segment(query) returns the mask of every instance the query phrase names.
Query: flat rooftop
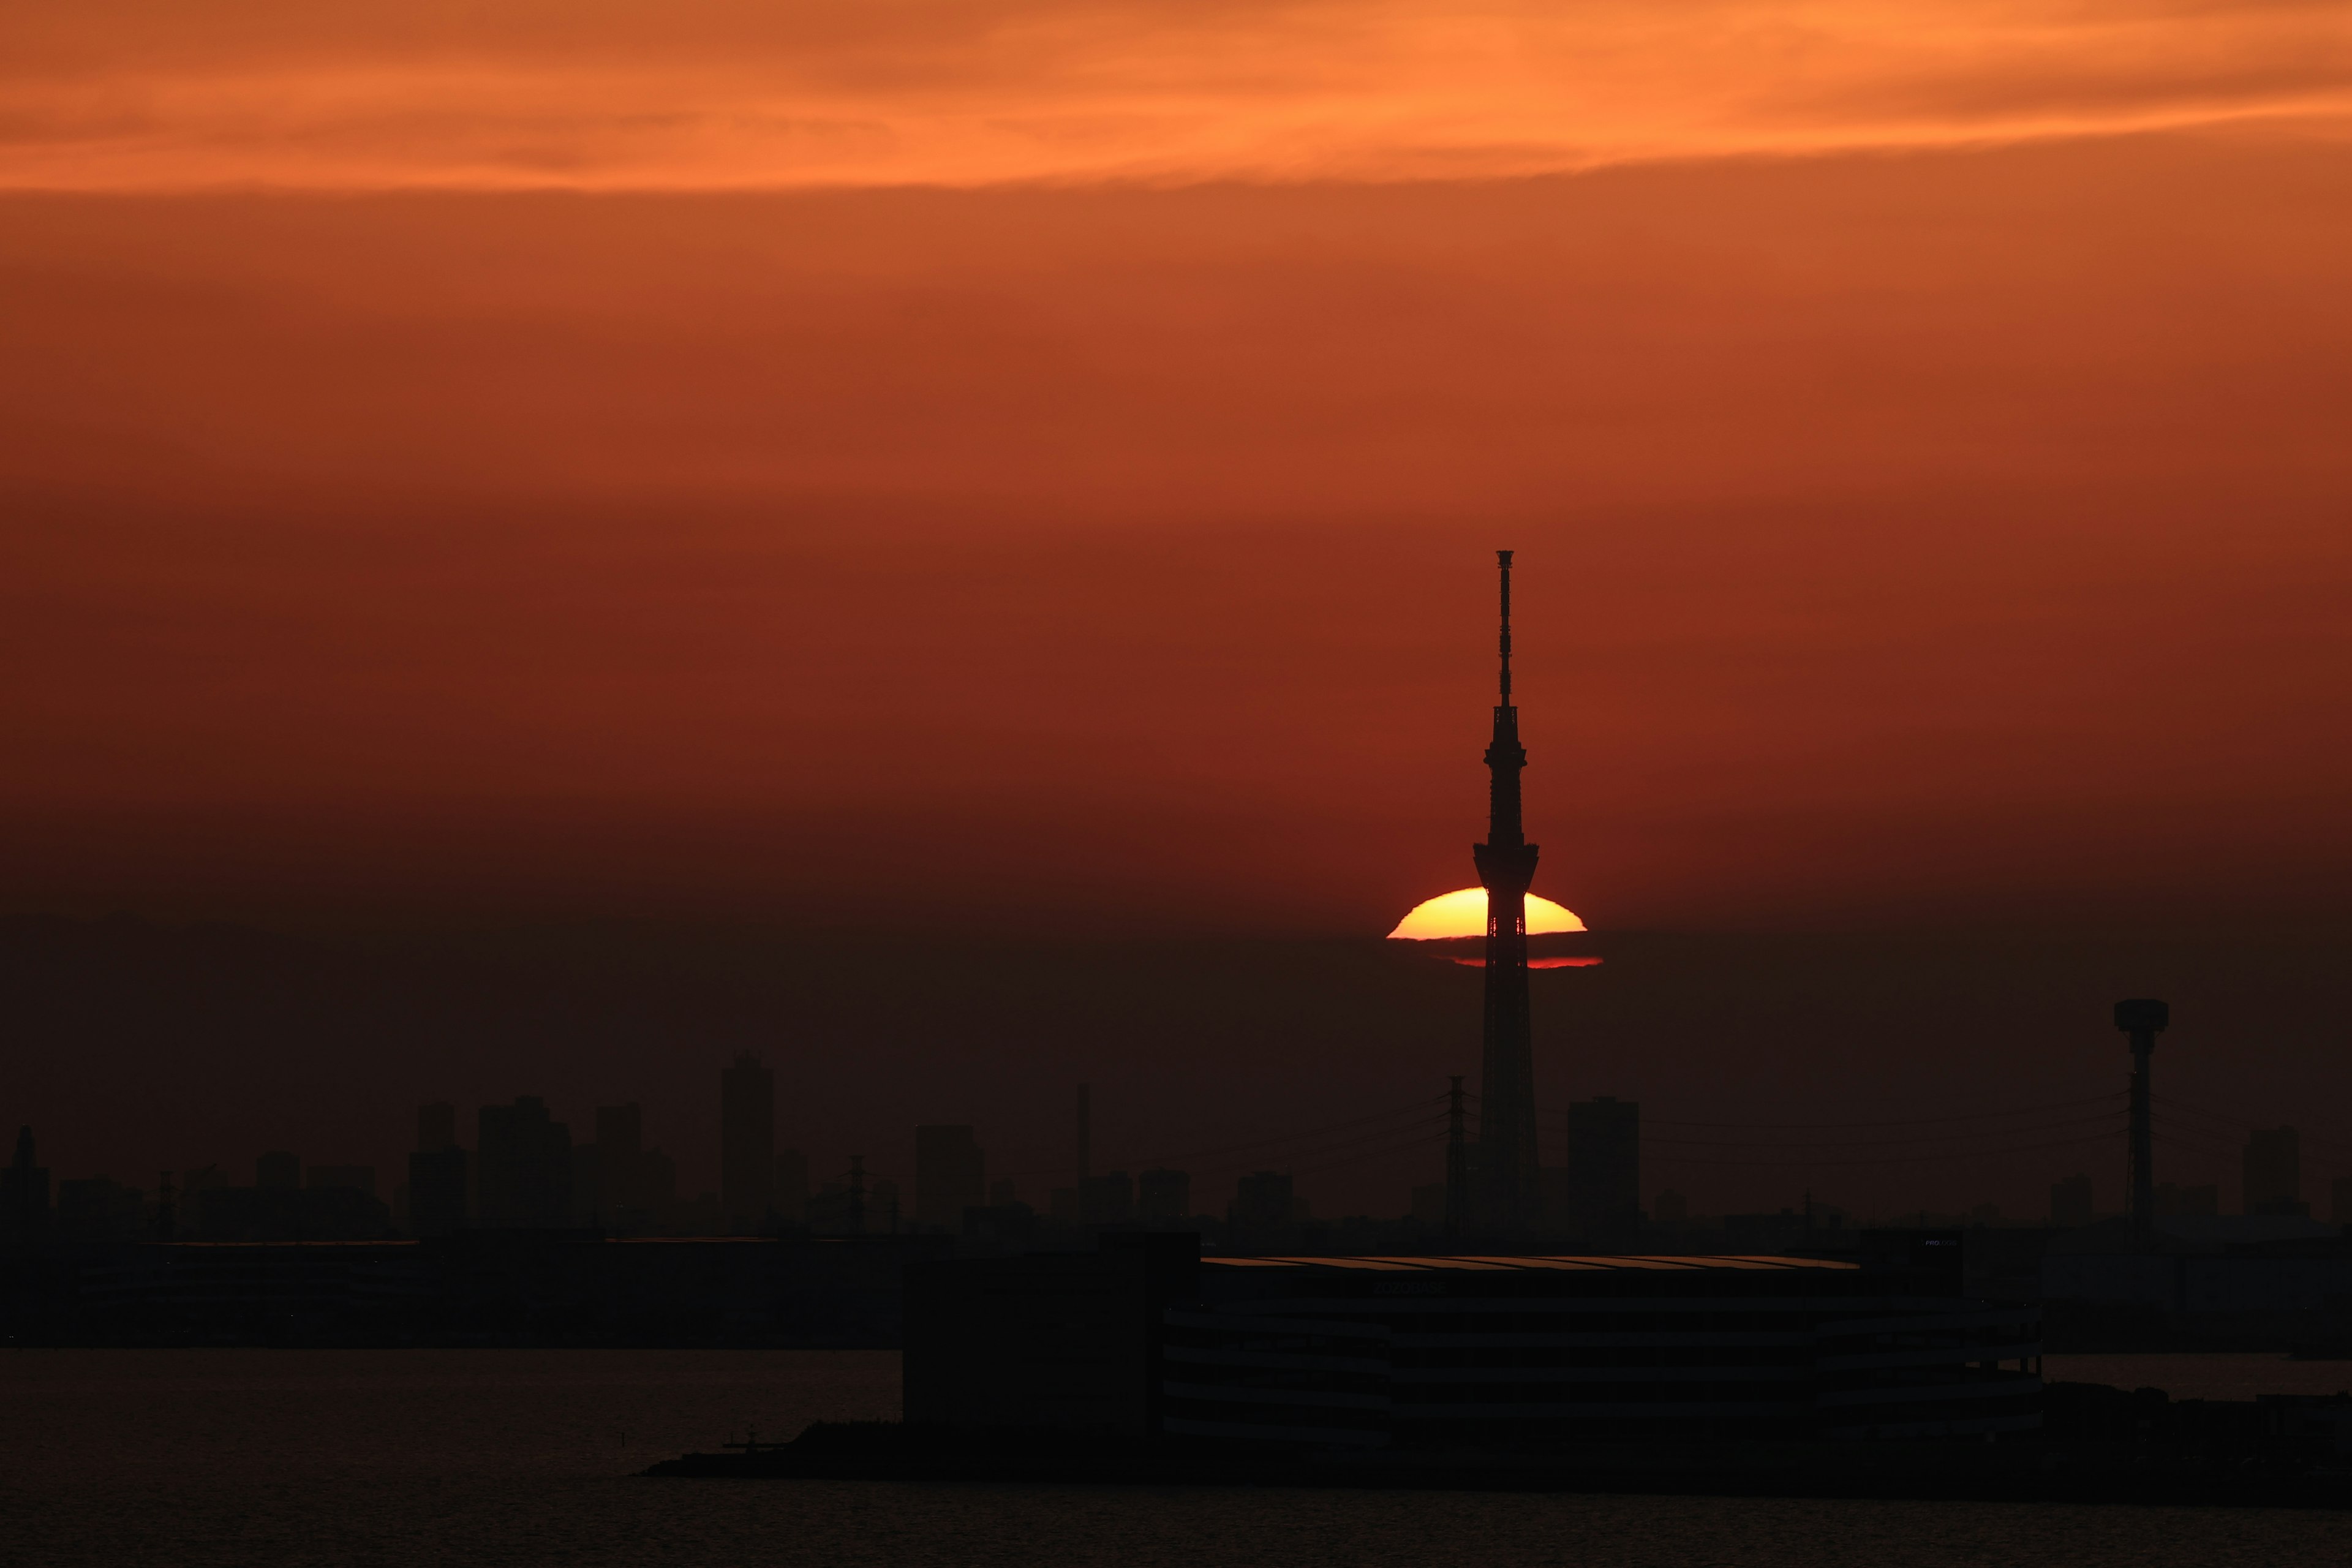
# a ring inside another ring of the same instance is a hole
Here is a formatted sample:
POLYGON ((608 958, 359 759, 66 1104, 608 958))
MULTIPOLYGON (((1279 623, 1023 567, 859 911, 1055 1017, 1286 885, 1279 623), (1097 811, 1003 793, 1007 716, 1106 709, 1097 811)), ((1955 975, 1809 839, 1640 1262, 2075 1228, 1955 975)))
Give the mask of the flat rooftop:
POLYGON ((1233 1257, 1203 1256, 1202 1267, 1243 1269, 1272 1268, 1381 1272, 1562 1271, 1598 1271, 1606 1272, 1855 1271, 1861 1266, 1852 1262, 1761 1255, 1463 1256, 1233 1257))

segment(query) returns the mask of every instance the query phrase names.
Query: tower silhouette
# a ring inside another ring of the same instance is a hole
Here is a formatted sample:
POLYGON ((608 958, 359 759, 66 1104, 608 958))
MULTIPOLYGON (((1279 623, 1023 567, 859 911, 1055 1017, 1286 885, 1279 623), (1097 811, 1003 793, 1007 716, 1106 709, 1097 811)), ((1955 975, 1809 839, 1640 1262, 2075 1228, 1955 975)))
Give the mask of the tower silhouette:
POLYGON ((2168 1006, 2161 1000, 2140 998, 2117 1002, 2113 1014, 2116 1027, 2128 1036, 2134 1062, 2129 1098, 2128 1181, 2130 1224, 2135 1234, 2144 1241, 2152 1230, 2156 1206, 2152 1152, 2150 1061, 2158 1035, 2168 1026, 2168 1006))
POLYGON ((1538 1122, 1533 1085, 1528 969, 1526 897, 1538 861, 1538 847, 1526 841, 1523 831, 1520 773, 1527 762, 1512 699, 1510 595, 1513 551, 1497 551, 1500 593, 1499 700, 1493 711, 1493 734, 1485 760, 1490 771, 1490 825, 1486 842, 1474 846, 1474 861, 1488 899, 1484 989, 1482 1091, 1478 1156, 1481 1219, 1488 1226, 1521 1233, 1535 1227, 1539 1195, 1538 1122))

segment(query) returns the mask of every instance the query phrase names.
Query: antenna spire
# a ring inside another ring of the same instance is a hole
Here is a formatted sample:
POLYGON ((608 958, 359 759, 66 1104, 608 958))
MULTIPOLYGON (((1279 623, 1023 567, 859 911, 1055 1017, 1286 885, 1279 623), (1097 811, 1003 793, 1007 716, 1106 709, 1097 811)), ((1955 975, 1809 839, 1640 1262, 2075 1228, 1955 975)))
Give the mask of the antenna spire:
POLYGON ((1512 648, 1510 626, 1511 611, 1511 572, 1514 551, 1497 550, 1500 586, 1500 630, 1499 637, 1500 677, 1499 692, 1502 705, 1511 705, 1512 685, 1510 664, 1512 648))

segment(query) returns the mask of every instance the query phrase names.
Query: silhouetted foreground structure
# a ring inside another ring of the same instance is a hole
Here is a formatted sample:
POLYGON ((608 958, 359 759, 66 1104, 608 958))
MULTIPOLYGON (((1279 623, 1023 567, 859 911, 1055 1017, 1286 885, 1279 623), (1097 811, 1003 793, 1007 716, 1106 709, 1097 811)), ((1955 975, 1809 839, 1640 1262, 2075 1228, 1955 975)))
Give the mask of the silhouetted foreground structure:
POLYGON ((1891 1443, 1785 1439, 1569 1442, 1517 1447, 1354 1447, 1168 1440, 1049 1427, 1018 1433, 881 1423, 813 1425, 790 1443, 742 1441, 650 1467, 648 1476, 1254 1486, 2248 1506, 2352 1508, 2352 1397, 2268 1396, 2243 1402, 2169 1401, 2162 1391, 2061 1383, 2045 1390, 2045 1426, 1991 1443, 1970 1437, 1891 1443))
POLYGON ((1097 1432, 1131 1437, 1376 1447, 1491 1447, 1581 1441, 1972 1436, 2029 1430, 2040 1424, 2039 1309, 1964 1300, 1958 1233, 1872 1233, 1860 1258, 1588 1257, 1201 1258, 1191 1235, 1108 1236, 1098 1254, 929 1261, 909 1270, 905 1408, 909 1426, 1097 1432))

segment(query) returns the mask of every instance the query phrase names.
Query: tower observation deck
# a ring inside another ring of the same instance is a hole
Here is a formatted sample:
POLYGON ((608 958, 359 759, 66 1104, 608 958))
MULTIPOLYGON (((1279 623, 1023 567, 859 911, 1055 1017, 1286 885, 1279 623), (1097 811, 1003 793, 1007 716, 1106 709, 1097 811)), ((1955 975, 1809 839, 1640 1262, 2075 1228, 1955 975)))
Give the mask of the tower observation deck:
POLYGON ((1486 841, 1472 847, 1478 879, 1487 893, 1483 1026, 1482 1097, 1477 1154, 1477 1219, 1486 1227, 1519 1235, 1532 1230, 1539 1218, 1538 1122, 1532 1078, 1526 900, 1538 858, 1538 847, 1524 838, 1520 775, 1528 756, 1519 741, 1511 673, 1511 551, 1497 551, 1500 592, 1499 689, 1486 760, 1490 773, 1490 820, 1486 841))

